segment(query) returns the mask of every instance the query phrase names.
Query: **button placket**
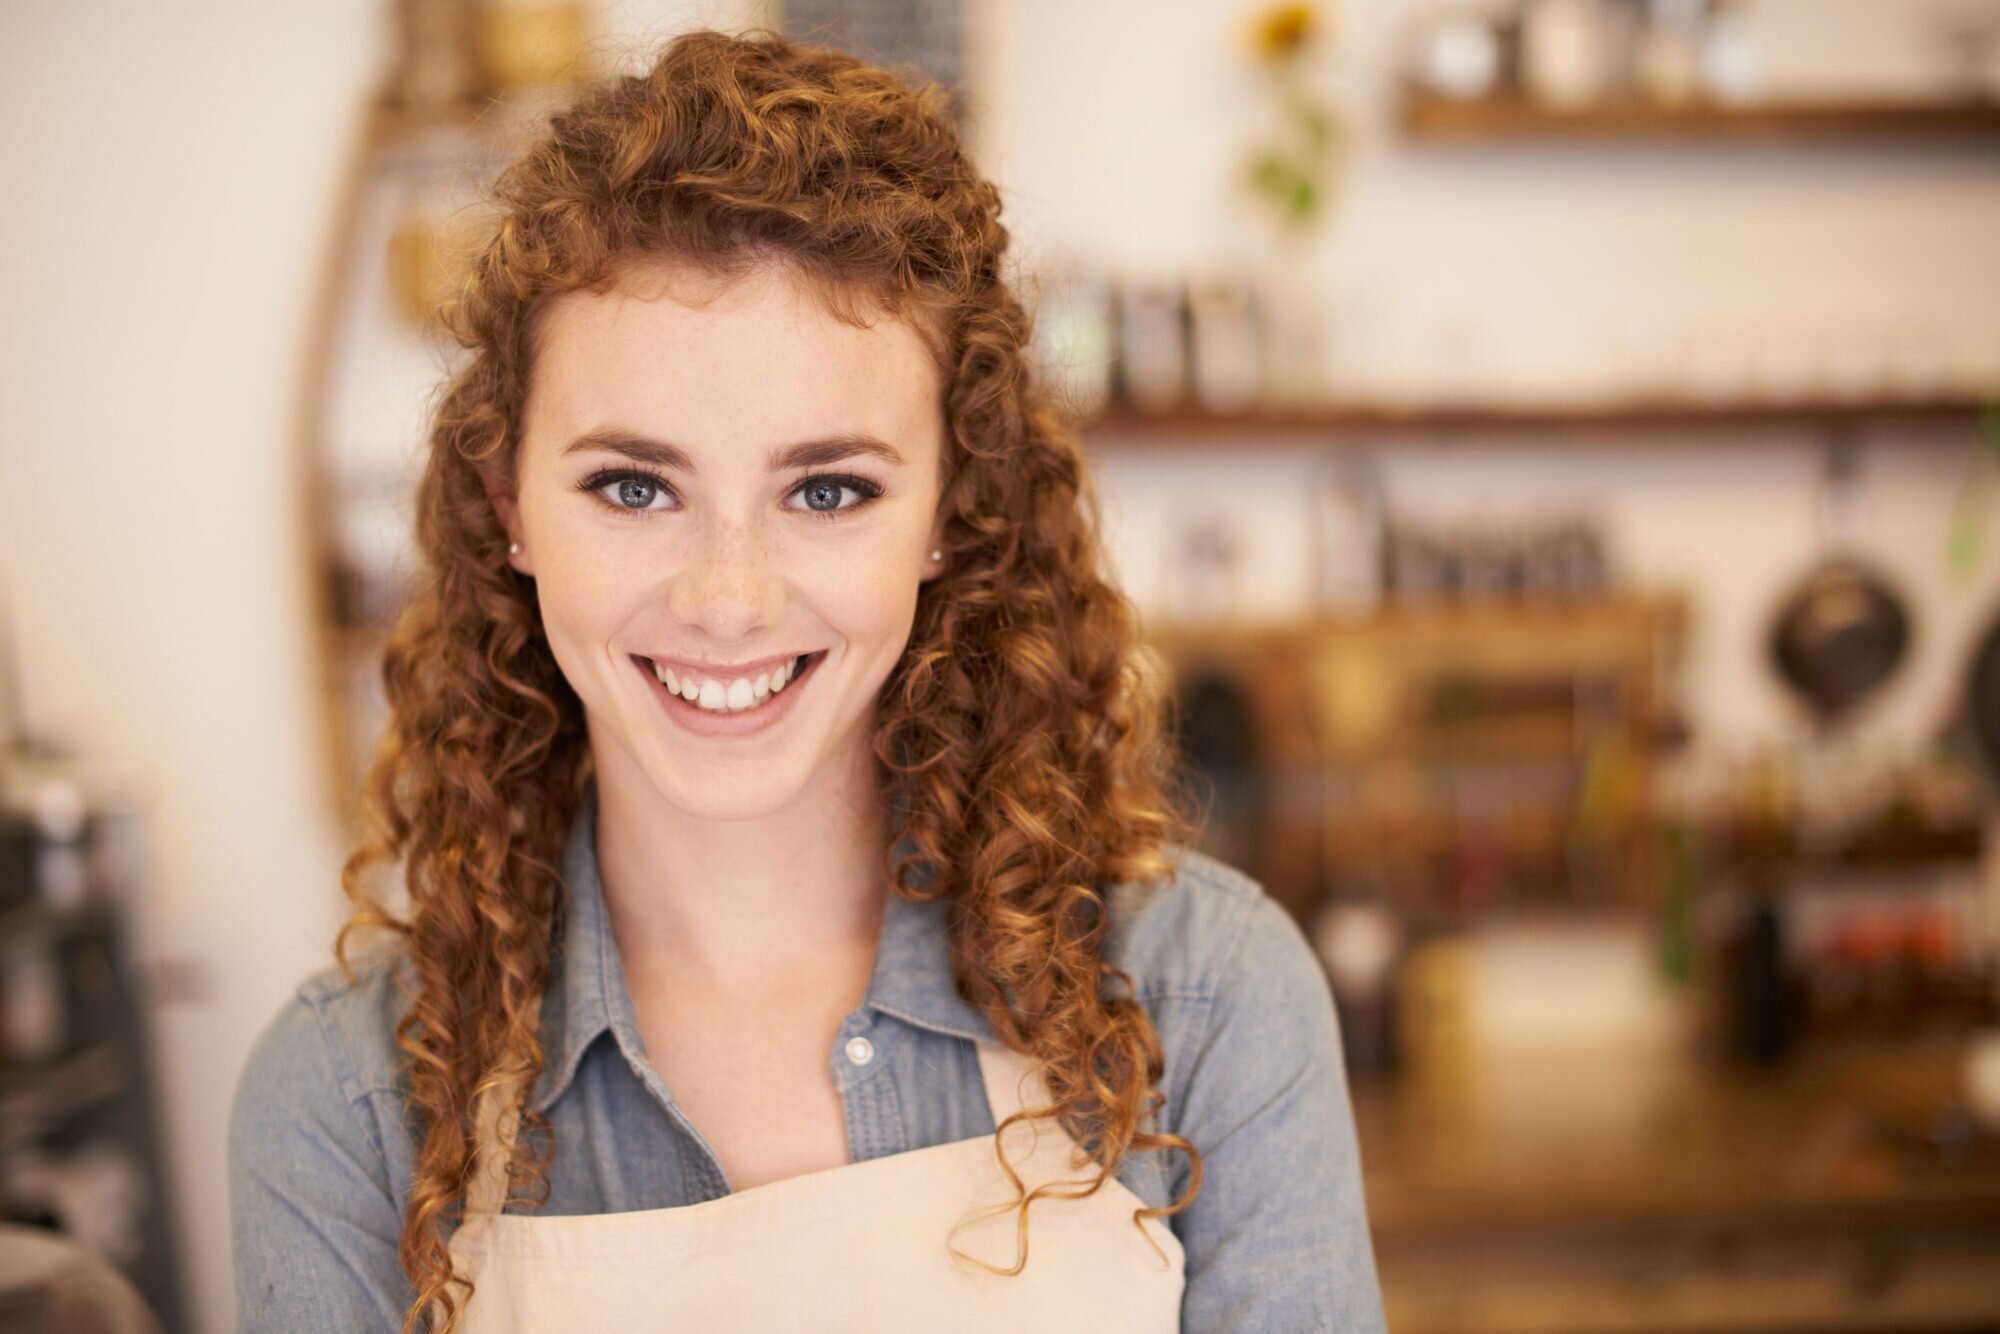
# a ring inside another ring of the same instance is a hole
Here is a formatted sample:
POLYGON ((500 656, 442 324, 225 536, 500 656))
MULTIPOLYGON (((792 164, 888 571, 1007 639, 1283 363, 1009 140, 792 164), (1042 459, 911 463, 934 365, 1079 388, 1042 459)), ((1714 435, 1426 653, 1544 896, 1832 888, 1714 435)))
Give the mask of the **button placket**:
POLYGON ((888 1058, 892 1051, 895 1039, 894 1034, 881 1026, 876 1016, 863 1008, 848 1013, 835 1035, 830 1056, 831 1073, 843 1096, 888 1074, 888 1058))
POLYGON ((889 1058, 897 1039, 893 1024, 885 1026, 864 1010, 848 1015, 833 1053, 834 1075, 844 1109, 852 1158, 856 1162, 906 1151, 909 1147, 889 1058))

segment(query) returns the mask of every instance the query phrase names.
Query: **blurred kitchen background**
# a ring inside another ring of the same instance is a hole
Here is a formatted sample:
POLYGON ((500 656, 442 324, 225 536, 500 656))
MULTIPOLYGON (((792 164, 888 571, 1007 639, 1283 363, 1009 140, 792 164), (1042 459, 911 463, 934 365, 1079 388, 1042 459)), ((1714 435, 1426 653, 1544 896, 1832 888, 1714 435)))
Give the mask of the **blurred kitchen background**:
POLYGON ((408 507, 430 392, 451 362, 430 317, 480 233, 477 188, 580 78, 643 65, 649 45, 686 26, 768 24, 920 70, 948 86, 984 170, 1002 184, 1046 371, 1094 457, 1115 564, 1170 675, 1208 849, 1256 874, 1307 930, 1339 999, 1390 1324, 1397 1330, 2000 1329, 2000 67, 2000 0, 1363 0, 1276 7, 1235 0, 839 0, 533 4, 507 0, 212 0, 190 5, 17 0, 0 10, 0 292, 0 1130, 1 1306, 83 1255, 110 1261, 170 1331, 233 1328, 223 1132, 250 1039, 303 976, 327 961, 359 772, 382 711, 373 672, 409 568, 408 507))

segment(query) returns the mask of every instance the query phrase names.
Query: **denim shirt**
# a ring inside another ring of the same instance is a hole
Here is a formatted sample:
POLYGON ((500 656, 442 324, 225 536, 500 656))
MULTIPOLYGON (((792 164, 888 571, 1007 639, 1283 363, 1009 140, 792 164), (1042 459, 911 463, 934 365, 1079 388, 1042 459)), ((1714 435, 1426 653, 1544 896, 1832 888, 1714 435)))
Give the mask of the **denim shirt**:
MULTIPOLYGON (((1178 850, 1178 870, 1158 882, 1112 886, 1106 956, 1128 973, 1163 1045, 1165 1095, 1156 1128, 1186 1136, 1204 1156, 1203 1188, 1189 1208, 1167 1219, 1186 1252, 1182 1328, 1198 1332, 1382 1330, 1384 1321, 1364 1207, 1358 1152, 1330 990, 1320 964, 1294 920, 1249 877, 1193 850, 1178 850)), ((396 1330, 413 1296, 396 1254, 417 1142, 406 1120, 394 1027, 406 1005, 407 960, 391 951, 357 964, 353 985, 332 965, 309 977, 260 1032, 235 1091, 228 1142, 236 1294, 241 1331, 396 1330)), ((548 1172, 547 1216, 645 1210, 710 1201, 731 1191, 714 1152, 647 1058, 606 911, 595 852, 595 802, 586 795, 563 857, 569 914, 539 1018, 546 1059, 531 1105, 549 1119, 558 1147, 548 1172)), ((956 993, 947 951, 945 902, 911 902, 889 892, 866 997, 842 1022, 826 1060, 844 1109, 851 1160, 858 1162, 994 1132, 973 1042, 995 1040, 989 1021, 956 993)), ((1127 1153, 1116 1176, 1149 1206, 1168 1205, 1186 1186, 1188 1155, 1174 1149, 1127 1153)))

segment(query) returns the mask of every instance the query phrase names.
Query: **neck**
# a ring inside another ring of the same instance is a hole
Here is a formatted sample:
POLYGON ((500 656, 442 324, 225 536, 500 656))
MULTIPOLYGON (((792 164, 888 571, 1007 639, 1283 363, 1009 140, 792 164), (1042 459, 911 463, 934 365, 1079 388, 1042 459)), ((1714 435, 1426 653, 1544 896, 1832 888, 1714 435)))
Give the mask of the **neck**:
POLYGON ((843 991, 865 986, 886 901, 887 814, 875 782, 871 755, 860 747, 840 774, 819 776, 791 806, 755 820, 721 821, 693 818, 665 803, 645 781, 599 781, 596 848, 607 909, 622 961, 635 992, 667 982, 722 997, 823 991, 833 978, 843 991))

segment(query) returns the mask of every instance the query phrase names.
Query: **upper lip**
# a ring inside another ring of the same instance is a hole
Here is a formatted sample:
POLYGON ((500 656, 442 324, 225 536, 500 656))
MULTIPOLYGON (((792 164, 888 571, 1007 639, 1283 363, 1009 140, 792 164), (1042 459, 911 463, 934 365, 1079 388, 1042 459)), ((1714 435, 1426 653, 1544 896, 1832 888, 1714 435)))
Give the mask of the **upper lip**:
POLYGON ((702 663, 668 657, 649 656, 650 661, 673 670, 677 676, 691 675, 726 682, 737 679, 753 679, 807 655, 794 653, 769 657, 740 664, 726 666, 702 663))

